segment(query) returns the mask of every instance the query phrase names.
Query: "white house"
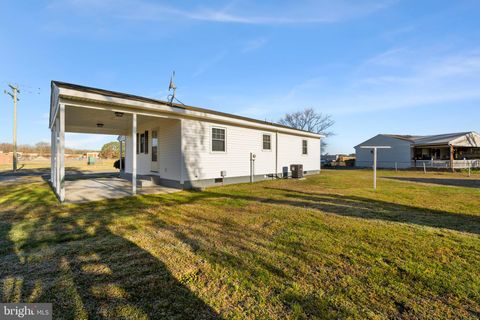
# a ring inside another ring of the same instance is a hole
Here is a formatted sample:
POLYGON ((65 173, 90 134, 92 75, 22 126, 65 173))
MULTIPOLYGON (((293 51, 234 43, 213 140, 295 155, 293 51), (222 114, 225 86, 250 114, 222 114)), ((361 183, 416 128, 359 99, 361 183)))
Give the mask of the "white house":
POLYGON ((480 134, 473 132, 465 132, 446 134, 421 136, 380 134, 355 146, 356 154, 356 167, 371 167, 373 163, 372 150, 361 148, 363 146, 390 146, 390 149, 382 149, 378 151, 378 157, 377 166, 380 168, 407 168, 428 166, 430 167, 456 169, 457 168, 476 167, 480 166, 480 134))
POLYGON ((51 82, 50 126, 52 134, 52 184, 61 201, 65 198, 64 175, 64 132, 108 134, 120 135, 125 145, 125 176, 132 180, 132 193, 136 194, 137 180, 145 178, 153 179, 156 183, 181 188, 203 187, 220 183, 232 183, 254 181, 282 176, 289 173, 291 164, 301 164, 305 174, 318 173, 320 169, 320 135, 272 123, 211 110, 121 93, 55 81, 51 82))

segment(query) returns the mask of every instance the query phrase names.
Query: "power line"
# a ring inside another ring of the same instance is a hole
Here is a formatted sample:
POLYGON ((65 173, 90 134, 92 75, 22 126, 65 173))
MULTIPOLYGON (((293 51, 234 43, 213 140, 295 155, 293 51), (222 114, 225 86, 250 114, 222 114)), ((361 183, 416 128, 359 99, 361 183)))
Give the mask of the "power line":
MULTIPOLYGON (((42 88, 25 84, 26 83, 20 83, 16 82, 16 85, 20 87, 22 87, 22 92, 24 93, 37 94, 41 94, 42 90, 42 88)), ((7 85, 10 85, 11 82, 10 82, 3 80, 2 81, 3 83, 7 85)))
POLYGON ((17 105, 18 100, 19 102, 18 94, 20 94, 20 91, 17 83, 17 85, 8 84, 11 90, 11 92, 4 90, 4 93, 9 95, 13 100, 14 104, 13 121, 13 171, 16 172, 17 168, 17 152, 16 131, 17 119, 16 121, 17 105))

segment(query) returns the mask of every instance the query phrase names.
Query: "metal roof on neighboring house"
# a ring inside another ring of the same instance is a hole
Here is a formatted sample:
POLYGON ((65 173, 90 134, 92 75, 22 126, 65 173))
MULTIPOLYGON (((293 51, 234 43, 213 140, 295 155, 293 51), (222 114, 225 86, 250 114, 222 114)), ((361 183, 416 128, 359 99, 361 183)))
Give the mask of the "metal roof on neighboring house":
MULTIPOLYGON (((388 134, 380 134, 375 137, 382 136, 406 141, 410 142, 414 146, 449 146, 451 145, 459 147, 475 147, 480 148, 480 134, 474 131, 470 131, 468 132, 464 132, 422 136, 418 135, 410 135, 388 134)), ((357 147, 372 139, 369 139, 356 146, 357 147)))
POLYGON ((385 134, 381 134, 384 136, 409 141, 416 146, 443 146, 452 145, 457 146, 476 147, 480 147, 480 135, 473 131, 468 132, 464 132, 432 135, 421 136, 405 135, 385 134))
POLYGON ((387 136, 393 138, 409 141, 414 143, 415 139, 422 138, 422 136, 405 135, 389 134, 382 134, 383 136, 387 136))
POLYGON ((469 133, 470 132, 462 132, 458 133, 452 133, 435 135, 431 135, 420 137, 414 140, 415 145, 427 145, 435 144, 433 145, 444 144, 449 144, 451 141, 463 136, 469 133))

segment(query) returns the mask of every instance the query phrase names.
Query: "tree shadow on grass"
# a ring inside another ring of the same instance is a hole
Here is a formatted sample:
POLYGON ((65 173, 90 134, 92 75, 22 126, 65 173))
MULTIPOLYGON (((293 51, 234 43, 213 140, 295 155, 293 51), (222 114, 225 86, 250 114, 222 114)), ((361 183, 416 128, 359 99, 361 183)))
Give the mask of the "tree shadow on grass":
POLYGON ((323 212, 346 216, 368 219, 374 219, 395 222, 407 223, 431 227, 449 229, 457 231, 480 234, 480 216, 434 210, 405 205, 398 204, 356 196, 348 196, 333 194, 323 194, 278 188, 271 188, 267 187, 267 189, 283 192, 281 193, 288 200, 278 199, 265 200, 268 202, 276 203, 320 210, 323 212))
POLYGON ((161 260, 128 239, 111 231, 108 226, 115 218, 137 213, 146 207, 138 198, 122 199, 88 204, 69 208, 51 204, 55 199, 51 193, 46 195, 42 192, 43 188, 24 189, 17 187, 11 196, 2 201, 7 206, 15 206, 14 211, 0 210, 1 217, 5 220, 0 227, 2 268, 0 272, 2 301, 19 302, 52 302, 55 318, 65 318, 128 319, 132 318, 219 319, 219 314, 191 291, 186 285, 176 279, 161 260), (12 226, 16 223, 16 235, 12 241, 12 226), (34 208, 21 202, 31 202, 36 204, 34 208), (34 258, 39 252, 42 257, 34 258))
POLYGON ((464 187, 473 188, 480 188, 480 180, 476 179, 462 179, 440 178, 427 178, 405 177, 384 177, 384 179, 389 179, 407 182, 423 183, 428 184, 432 184, 448 186, 464 187))

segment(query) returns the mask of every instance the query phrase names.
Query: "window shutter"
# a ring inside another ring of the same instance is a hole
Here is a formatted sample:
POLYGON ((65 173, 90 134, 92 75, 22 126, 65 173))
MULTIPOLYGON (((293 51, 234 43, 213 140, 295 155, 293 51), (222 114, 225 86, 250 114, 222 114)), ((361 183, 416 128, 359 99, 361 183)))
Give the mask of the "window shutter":
POLYGON ((136 153, 139 154, 140 152, 140 146, 139 135, 137 132, 136 137, 136 153))

